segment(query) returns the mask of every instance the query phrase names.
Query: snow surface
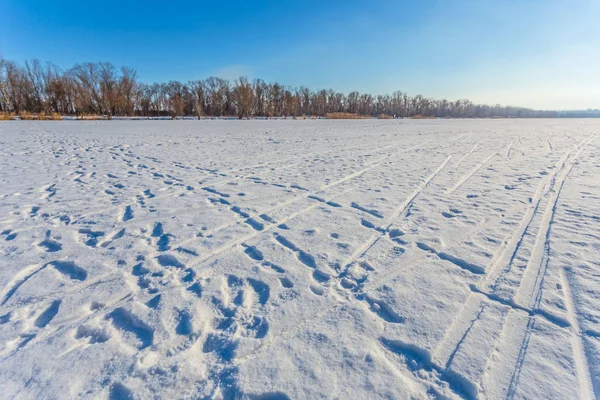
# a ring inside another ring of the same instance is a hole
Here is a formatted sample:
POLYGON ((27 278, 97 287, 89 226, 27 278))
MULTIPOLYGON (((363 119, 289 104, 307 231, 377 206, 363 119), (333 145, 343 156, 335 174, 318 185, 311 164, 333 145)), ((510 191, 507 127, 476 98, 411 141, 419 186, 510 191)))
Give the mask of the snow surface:
POLYGON ((600 393, 600 120, 366 121, 181 121, 11 122, 0 123, 0 397, 4 399, 81 398, 140 398, 371 399, 382 398, 595 399, 600 393))

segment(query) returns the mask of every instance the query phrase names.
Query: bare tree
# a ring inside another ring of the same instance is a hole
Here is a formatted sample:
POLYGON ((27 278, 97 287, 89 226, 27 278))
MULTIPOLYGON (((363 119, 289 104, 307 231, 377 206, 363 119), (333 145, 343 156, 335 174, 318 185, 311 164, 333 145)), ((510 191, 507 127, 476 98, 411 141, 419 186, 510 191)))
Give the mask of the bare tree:
MULTIPOLYGON (((412 96, 397 90, 391 94, 375 95, 353 91, 346 95, 330 89, 312 90, 305 87, 292 88, 276 83, 268 83, 258 78, 251 82, 243 76, 233 82, 216 77, 185 83, 177 82, 145 84, 138 82, 136 70, 126 67, 117 68, 108 62, 78 64, 65 72, 49 62, 45 66, 37 59, 25 62, 24 67, 0 57, 0 112, 55 112, 63 114, 103 114, 110 117, 118 115, 169 116, 174 117, 184 115, 206 116, 271 117, 308 115, 317 116, 341 112, 374 116, 384 115, 402 118, 417 116, 446 118, 451 117, 466 118, 509 117, 554 117, 563 115, 556 112, 531 110, 520 107, 477 105, 467 100, 452 101, 431 99, 421 95, 412 96)), ((600 111, 592 115, 600 116, 600 111)))
POLYGON ((252 85, 246 77, 241 77, 236 80, 234 89, 233 90, 233 96, 235 100, 237 110, 237 114, 240 119, 251 116, 253 114, 254 98, 254 94, 252 85))

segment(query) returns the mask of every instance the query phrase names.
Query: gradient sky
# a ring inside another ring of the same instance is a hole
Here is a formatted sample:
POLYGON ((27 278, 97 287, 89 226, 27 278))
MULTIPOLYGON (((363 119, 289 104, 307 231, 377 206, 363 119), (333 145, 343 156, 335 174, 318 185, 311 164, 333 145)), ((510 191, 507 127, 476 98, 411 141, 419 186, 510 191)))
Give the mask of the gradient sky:
POLYGON ((390 93, 395 90, 452 100, 466 98, 476 102, 509 104, 546 109, 575 109, 600 108, 600 0, 344 0, 186 1, 180 0, 160 1, 106 0, 95 2, 67 0, 0 0, 0 55, 15 61, 37 58, 68 68, 78 62, 106 61, 135 68, 144 82, 201 79, 213 75, 232 79, 242 75, 295 86, 304 85, 313 89, 330 88, 346 92, 354 89, 372 93, 390 93))

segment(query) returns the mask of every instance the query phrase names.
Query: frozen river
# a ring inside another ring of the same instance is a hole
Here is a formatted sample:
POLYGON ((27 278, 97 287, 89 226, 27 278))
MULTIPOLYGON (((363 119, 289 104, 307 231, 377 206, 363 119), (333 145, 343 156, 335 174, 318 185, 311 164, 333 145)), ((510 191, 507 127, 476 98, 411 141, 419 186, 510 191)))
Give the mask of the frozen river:
POLYGON ((600 397, 600 120, 410 120, 308 121, 180 121, 0 122, 0 398, 133 398, 368 399, 383 398, 592 399, 600 397))

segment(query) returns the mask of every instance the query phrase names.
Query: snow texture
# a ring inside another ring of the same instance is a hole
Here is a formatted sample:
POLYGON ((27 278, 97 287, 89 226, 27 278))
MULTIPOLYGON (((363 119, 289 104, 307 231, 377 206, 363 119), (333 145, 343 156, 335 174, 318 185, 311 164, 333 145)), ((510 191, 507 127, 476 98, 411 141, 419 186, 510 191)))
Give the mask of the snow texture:
POLYGON ((0 124, 0 397, 4 399, 133 398, 364 399, 392 398, 505 399, 600 399, 600 122, 589 120, 450 120, 404 121, 366 120, 362 121, 180 121, 8 122, 0 124))

